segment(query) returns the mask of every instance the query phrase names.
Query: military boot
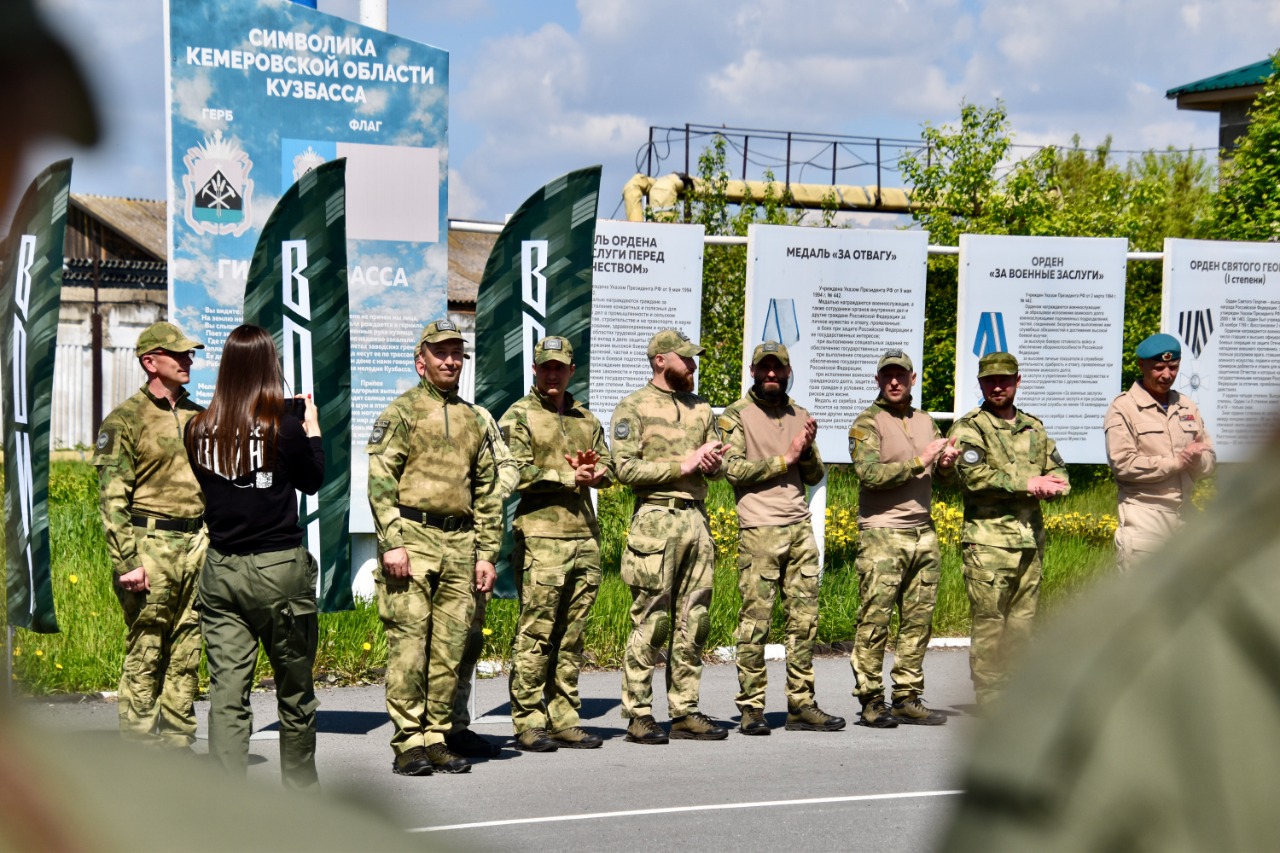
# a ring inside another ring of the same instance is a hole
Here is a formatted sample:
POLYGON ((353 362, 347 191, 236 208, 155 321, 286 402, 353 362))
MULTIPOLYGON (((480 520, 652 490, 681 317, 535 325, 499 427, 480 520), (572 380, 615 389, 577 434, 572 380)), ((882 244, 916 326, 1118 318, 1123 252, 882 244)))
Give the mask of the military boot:
POLYGON ((599 748, 603 742, 601 738, 577 726, 573 726, 550 733, 550 737, 556 741, 560 747, 575 749, 590 749, 599 748))
POLYGON ((668 744, 668 736, 657 723, 652 715, 645 715, 633 718, 628 726, 625 739, 631 742, 641 744, 668 744))
POLYGON ((916 695, 912 694, 904 698, 893 702, 891 714, 896 721, 902 724, 926 725, 933 726, 946 724, 947 720, 945 715, 937 711, 931 710, 924 705, 916 695))
POLYGON ((670 737, 678 739, 719 740, 727 738, 728 731, 700 712, 696 712, 672 719, 670 737))
POLYGON ((528 752, 555 752, 560 745, 550 737, 546 729, 535 727, 521 732, 517 737, 515 746, 517 750, 528 752))
POLYGON ((395 756, 393 763, 393 772, 399 775, 414 776, 427 776, 433 773, 433 765, 425 747, 415 746, 395 756))
POLYGON ((897 728, 898 722, 892 714, 888 705, 884 702, 883 697, 876 697, 863 701, 859 724, 874 728, 897 728))
POLYGON ((789 711, 785 727, 788 730, 819 731, 830 732, 839 731, 845 727, 846 723, 844 718, 827 714, 815 705, 810 705, 795 711, 789 711))
POLYGON ((455 774, 469 772, 470 766, 466 760, 452 752, 444 742, 437 742, 426 747, 426 751, 435 772, 455 774))
POLYGON ((752 736, 766 736, 771 734, 771 730, 764 717, 762 709, 748 707, 742 709, 739 729, 742 734, 752 736))

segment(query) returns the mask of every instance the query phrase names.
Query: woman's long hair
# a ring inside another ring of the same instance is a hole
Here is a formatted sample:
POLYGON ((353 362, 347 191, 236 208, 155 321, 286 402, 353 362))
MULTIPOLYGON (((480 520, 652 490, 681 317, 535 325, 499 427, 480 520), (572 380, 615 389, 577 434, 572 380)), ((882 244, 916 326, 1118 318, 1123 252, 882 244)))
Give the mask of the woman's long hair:
POLYGON ((271 334, 261 327, 245 324, 239 326, 228 335, 223 351, 213 396, 208 408, 194 417, 185 438, 188 454, 200 467, 217 472, 230 479, 239 478, 259 469, 273 470, 277 437, 284 404, 283 384, 276 348, 271 334))

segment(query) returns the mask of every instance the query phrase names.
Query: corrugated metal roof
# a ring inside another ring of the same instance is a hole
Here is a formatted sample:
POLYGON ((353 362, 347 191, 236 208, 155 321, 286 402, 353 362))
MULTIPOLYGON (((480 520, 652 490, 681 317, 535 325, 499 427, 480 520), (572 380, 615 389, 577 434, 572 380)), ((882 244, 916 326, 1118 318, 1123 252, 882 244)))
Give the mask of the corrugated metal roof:
POLYGON ((71 201, 82 208, 90 215, 100 220, 156 257, 163 259, 167 258, 166 213, 166 202, 71 193, 71 201))
POLYGON ((1270 59, 1258 62, 1196 81, 1167 91, 1166 97, 1172 99, 1185 94, 1216 91, 1262 85, 1274 74, 1274 66, 1270 59))

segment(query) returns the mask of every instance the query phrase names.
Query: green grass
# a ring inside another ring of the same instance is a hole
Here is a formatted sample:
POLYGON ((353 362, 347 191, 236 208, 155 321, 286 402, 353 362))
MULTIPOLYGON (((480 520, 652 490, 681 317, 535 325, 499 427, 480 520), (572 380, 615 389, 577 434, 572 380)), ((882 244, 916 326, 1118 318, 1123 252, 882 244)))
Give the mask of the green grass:
MULTIPOLYGON (((56 462, 52 465, 50 520, 54 592, 61 634, 39 635, 18 629, 12 651, 15 675, 23 691, 37 694, 115 689, 123 654, 124 624, 110 583, 111 571, 96 505, 96 481, 92 467, 82 462, 56 462)), ((588 659, 599 667, 619 665, 630 628, 631 595, 618 572, 634 500, 629 490, 614 487, 600 497, 603 581, 586 629, 588 659)), ((386 661, 385 638, 373 603, 359 603, 353 612, 321 615, 317 670, 331 673, 342 683, 372 680, 386 661)), ((1105 571, 1113 560, 1112 547, 1103 537, 1050 534, 1045 555, 1041 610, 1050 614, 1105 571)), ((820 593, 819 642, 830 643, 853 639, 858 609, 858 587, 853 545, 829 548, 820 593)), ((733 645, 740 599, 737 585, 736 546, 731 529, 718 548, 708 648, 733 645)), ((969 615, 957 546, 942 544, 942 574, 934 620, 935 636, 964 636, 969 632, 969 615)), ((1051 513, 1114 514, 1115 484, 1096 465, 1072 467, 1073 493, 1047 509, 1051 513)), ((494 599, 488 608, 485 658, 507 658, 519 613, 517 602, 494 599)), ((836 508, 857 506, 857 483, 846 468, 833 468, 828 483, 828 506, 836 508)), ((711 484, 708 510, 733 509, 732 491, 723 481, 711 484)), ((770 642, 783 641, 783 619, 780 607, 775 612, 770 642)), ((935 499, 959 507, 959 495, 940 487, 935 499)), ((264 658, 259 658, 259 675, 270 674, 264 658)))

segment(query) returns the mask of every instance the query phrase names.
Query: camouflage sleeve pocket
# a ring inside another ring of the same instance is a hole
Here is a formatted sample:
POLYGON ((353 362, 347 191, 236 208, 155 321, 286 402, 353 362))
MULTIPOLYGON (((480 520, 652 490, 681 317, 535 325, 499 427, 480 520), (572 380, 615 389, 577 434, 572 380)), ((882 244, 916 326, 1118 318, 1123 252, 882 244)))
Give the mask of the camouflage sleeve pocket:
POLYGON ((622 556, 620 574, 623 581, 632 587, 650 590, 657 590, 663 587, 664 556, 667 540, 633 532, 628 538, 627 547, 622 556))

